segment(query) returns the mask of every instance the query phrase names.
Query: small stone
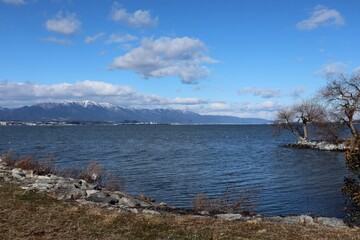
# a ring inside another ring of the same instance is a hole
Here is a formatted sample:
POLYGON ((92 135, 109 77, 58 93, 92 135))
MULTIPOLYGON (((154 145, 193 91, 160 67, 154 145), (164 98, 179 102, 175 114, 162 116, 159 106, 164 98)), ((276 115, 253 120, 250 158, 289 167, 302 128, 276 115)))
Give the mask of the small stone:
POLYGON ((239 220, 243 218, 241 214, 217 214, 216 217, 221 219, 231 221, 235 220, 239 220))
POLYGON ((91 190, 86 190, 86 195, 89 196, 91 195, 99 192, 98 190, 93 190, 89 189, 91 190))
POLYGON ((131 208, 136 207, 138 205, 136 201, 128 197, 125 197, 125 196, 121 198, 120 197, 119 204, 121 204, 131 208))
POLYGON ((299 216, 299 218, 300 222, 305 224, 310 225, 314 224, 314 221, 312 217, 307 215, 303 215, 299 216))
POLYGON ((12 168, 11 174, 13 177, 18 179, 21 180, 25 179, 26 175, 22 170, 18 168, 14 168, 13 170, 12 168))
POLYGON ((159 206, 162 207, 166 207, 167 205, 167 203, 163 202, 159 203, 159 206))
POLYGON ((92 194, 84 199, 87 201, 90 201, 100 203, 104 203, 112 205, 119 203, 119 200, 117 198, 110 196, 110 195, 103 192, 97 192, 99 193, 92 194))
POLYGON ((259 224, 257 223, 262 222, 262 219, 260 218, 253 218, 249 220, 248 219, 247 223, 254 224, 259 224))
POLYGON ((135 208, 126 208, 126 210, 132 213, 137 214, 138 212, 139 211, 135 208))
POLYGON ((152 215, 160 215, 160 213, 156 211, 152 210, 144 209, 142 212, 142 213, 152 215))
POLYGON ((332 227, 337 228, 343 228, 348 227, 344 222, 343 220, 336 218, 332 218, 318 217, 317 219, 316 217, 316 222, 324 226, 332 227))
POLYGON ((200 214, 203 215, 209 215, 209 212, 207 211, 201 211, 200 214))
POLYGON ((282 217, 282 222, 290 224, 301 223, 301 221, 299 217, 300 216, 287 216, 283 218, 282 217))

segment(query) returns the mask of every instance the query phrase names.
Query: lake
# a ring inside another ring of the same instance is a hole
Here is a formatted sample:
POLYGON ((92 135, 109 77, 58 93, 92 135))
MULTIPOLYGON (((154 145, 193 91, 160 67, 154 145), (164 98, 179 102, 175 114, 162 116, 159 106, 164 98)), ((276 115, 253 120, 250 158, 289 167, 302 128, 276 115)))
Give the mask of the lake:
POLYGON ((105 169, 123 181, 127 192, 134 195, 144 194, 154 198, 159 202, 165 202, 173 206, 190 208, 195 195, 201 193, 216 196, 223 193, 227 189, 241 189, 241 191, 256 191, 254 198, 257 213, 272 215, 302 214, 306 213, 331 217, 343 217, 344 198, 341 192, 344 176, 350 175, 345 166, 343 153, 321 151, 306 149, 294 149, 282 147, 281 145, 297 141, 290 133, 284 132, 279 134, 272 125, 189 125, 182 126, 168 125, 128 125, 108 126, 95 125, 91 126, 0 126, 0 152, 5 153, 11 148, 18 155, 44 156, 51 153, 56 165, 61 168, 74 167, 81 168, 91 161, 99 162, 105 169))

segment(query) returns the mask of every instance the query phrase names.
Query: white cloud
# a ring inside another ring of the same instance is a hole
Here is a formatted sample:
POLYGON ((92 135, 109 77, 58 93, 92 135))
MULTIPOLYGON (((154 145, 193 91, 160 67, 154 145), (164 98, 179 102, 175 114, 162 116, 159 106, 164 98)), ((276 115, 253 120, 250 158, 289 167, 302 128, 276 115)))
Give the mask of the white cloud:
POLYGON ((269 119, 274 119, 278 110, 284 107, 285 105, 277 102, 269 101, 257 103, 242 102, 238 103, 230 102, 213 102, 206 105, 195 106, 197 111, 202 114, 215 115, 224 115, 242 117, 251 117, 269 119))
POLYGON ((301 87, 294 89, 290 95, 294 98, 299 98, 305 91, 305 89, 301 87))
POLYGON ((84 41, 87 45, 88 44, 95 42, 101 38, 101 37, 105 35, 103 34, 105 33, 101 32, 96 34, 95 35, 89 36, 86 37, 84 41))
POLYGON ((289 97, 298 98, 304 93, 305 89, 301 87, 295 88, 294 90, 290 91, 290 90, 284 93, 279 89, 266 88, 246 87, 238 90, 238 95, 242 95, 251 94, 254 96, 267 99, 268 98, 274 98, 289 97))
POLYGON ((21 83, 17 83, 5 81, 0 82, 0 106, 13 106, 15 105, 20 106, 50 101, 55 102, 73 100, 71 101, 90 100, 100 102, 109 102, 121 105, 135 107, 158 108, 170 107, 182 105, 188 106, 207 103, 207 100, 196 98, 185 98, 177 97, 173 99, 166 98, 151 94, 144 94, 137 92, 130 86, 121 86, 103 82, 86 80, 80 82, 45 85, 29 82, 21 83))
POLYGON ((316 72, 315 71, 315 76, 320 77, 330 77, 334 75, 337 75, 344 72, 344 71, 348 66, 348 64, 341 62, 332 62, 324 65, 316 72))
POLYGON ((170 108, 195 112, 208 115, 224 115, 242 117, 257 117, 269 119, 273 119, 276 115, 276 111, 286 106, 277 102, 267 101, 255 103, 239 102, 211 101, 199 98, 185 98, 179 97, 171 98, 167 98, 152 94, 146 94, 138 92, 131 87, 118 85, 97 81, 86 80, 73 83, 45 84, 31 83, 33 82, 18 83, 6 81, 0 81, 0 107, 16 107, 44 102, 82 101, 87 100, 98 102, 107 102, 121 106, 152 109, 157 108, 170 108))
POLYGON ((110 15, 111 20, 118 22, 123 22, 127 24, 128 26, 138 28, 149 27, 153 27, 157 25, 158 23, 158 18, 152 18, 150 11, 146 10, 138 10, 133 13, 130 13, 124 8, 116 2, 112 5, 112 9, 110 15))
POLYGON ((200 79, 206 78, 210 74, 210 70, 201 64, 208 63, 215 63, 216 61, 206 55, 207 49, 204 43, 198 39, 188 38, 190 37, 176 38, 161 37, 161 38, 154 40, 146 39, 142 40, 140 47, 134 49, 122 56, 115 58, 110 68, 111 69, 131 70, 141 75, 145 78, 154 77, 158 78, 168 76, 178 76, 184 84, 196 83, 200 79))
POLYGON ((64 45, 68 45, 72 44, 72 41, 68 40, 69 39, 64 39, 53 37, 50 37, 46 38, 40 39, 40 41, 47 42, 48 42, 64 45))
POLYGON ((115 33, 111 34, 109 38, 106 42, 107 44, 118 43, 123 43, 136 40, 139 39, 135 36, 130 34, 123 35, 113 34, 115 33))
POLYGON ((231 110, 231 106, 225 102, 214 102, 210 104, 210 109, 213 111, 227 111, 231 110))
POLYGON ((81 27, 81 23, 77 18, 75 13, 69 13, 63 14, 60 10, 54 17, 46 21, 45 25, 47 30, 50 31, 66 35, 70 35, 75 33, 79 31, 81 27))
POLYGON ((251 87, 247 87, 238 90, 238 94, 241 95, 249 94, 249 93, 255 96, 257 96, 263 98, 272 98, 281 97, 281 90, 279 89, 261 88, 251 87))
POLYGON ((208 102, 207 100, 196 98, 183 98, 177 97, 173 99, 170 102, 170 103, 175 104, 186 105, 190 105, 203 104, 208 102))
POLYGON ((26 3, 24 0, 0 0, 3 2, 7 4, 18 5, 22 5, 26 3))
POLYGON ((353 73, 360 73, 360 66, 356 67, 354 70, 353 68, 353 73))
POLYGON ((257 96, 263 98, 269 98, 280 97, 281 95, 281 90, 277 89, 258 88, 252 87, 248 87, 246 88, 240 89, 238 90, 238 94, 241 95, 247 94, 249 93, 255 96, 257 96))
POLYGON ((302 21, 297 24, 296 27, 300 30, 313 30, 321 26, 341 26, 345 25, 345 22, 343 18, 340 14, 339 12, 334 9, 330 9, 326 7, 322 6, 318 6, 311 12, 311 16, 309 18, 302 21))

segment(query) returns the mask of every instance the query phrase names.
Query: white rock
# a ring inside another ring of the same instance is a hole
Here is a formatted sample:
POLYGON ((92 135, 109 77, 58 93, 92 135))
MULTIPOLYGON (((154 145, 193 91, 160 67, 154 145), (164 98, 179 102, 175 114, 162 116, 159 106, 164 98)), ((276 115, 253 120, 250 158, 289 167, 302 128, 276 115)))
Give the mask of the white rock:
POLYGON ((119 204, 121 204, 131 208, 136 206, 137 204, 136 202, 128 197, 123 197, 119 199, 119 204))
POLYGON ((322 225, 330 227, 339 228, 343 228, 348 227, 344 222, 343 220, 336 218, 332 218, 318 217, 316 220, 316 222, 322 225))
POLYGON ((13 170, 12 168, 11 174, 13 177, 21 180, 25 179, 26 175, 22 170, 23 169, 15 168, 13 170))
POLYGON ((242 219, 243 218, 241 214, 217 214, 216 217, 221 219, 230 221, 242 219))
POLYGON ((91 195, 99 192, 98 190, 86 190, 86 195, 89 196, 91 195))
POLYGON ((142 212, 142 213, 152 215, 160 215, 160 213, 156 211, 152 210, 144 209, 142 212))
POLYGON ((138 212, 139 211, 135 208, 126 208, 126 210, 132 213, 137 214, 138 212))

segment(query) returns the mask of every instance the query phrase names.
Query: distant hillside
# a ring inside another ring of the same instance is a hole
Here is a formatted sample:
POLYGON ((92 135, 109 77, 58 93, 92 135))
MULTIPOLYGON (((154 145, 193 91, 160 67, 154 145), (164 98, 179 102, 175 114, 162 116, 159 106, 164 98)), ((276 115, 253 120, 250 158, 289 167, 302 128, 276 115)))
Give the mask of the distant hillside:
POLYGON ((114 122, 133 121, 146 122, 169 123, 192 124, 265 124, 271 122, 268 120, 257 118, 241 118, 228 116, 206 115, 201 115, 193 112, 169 109, 138 109, 122 107, 110 104, 111 103, 97 103, 90 101, 83 101, 81 102, 45 103, 38 104, 31 106, 26 106, 12 109, 0 108, 0 120, 7 121, 97 121, 114 122))

